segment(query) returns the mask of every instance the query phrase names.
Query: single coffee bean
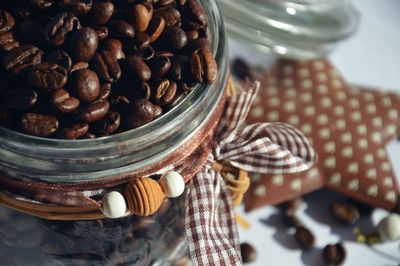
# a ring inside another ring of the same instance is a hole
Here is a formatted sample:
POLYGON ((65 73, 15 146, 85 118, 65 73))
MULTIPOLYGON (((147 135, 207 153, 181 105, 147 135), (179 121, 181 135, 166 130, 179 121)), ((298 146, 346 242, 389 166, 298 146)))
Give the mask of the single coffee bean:
POLYGON ((109 100, 109 102, 112 107, 112 109, 119 110, 130 103, 130 101, 127 96, 121 95, 112 95, 109 100))
POLYGON ((67 38, 67 35, 73 31, 81 28, 81 25, 77 17, 69 13, 62 13, 57 15, 45 26, 44 31, 44 35, 47 41, 48 41, 55 46, 59 46, 63 44, 67 38))
POLYGON ((63 67, 67 72, 69 72, 72 66, 72 60, 71 58, 65 51, 61 50, 57 50, 48 55, 47 59, 46 57, 46 62, 56 64, 63 67))
POLYGON ((69 11, 78 15, 86 14, 87 13, 91 10, 92 6, 92 0, 59 0, 58 3, 59 7, 69 11))
POLYGON ((10 51, 15 48, 19 46, 19 42, 15 39, 14 35, 12 32, 8 32, 1 35, 0 36, 0 49, 2 52, 6 52, 10 51))
POLYGON ((191 30, 193 31, 187 31, 186 34, 189 42, 190 42, 199 38, 199 32, 195 30, 191 30))
POLYGON ((137 32, 145 32, 147 28, 151 19, 151 14, 147 8, 143 5, 141 4, 137 4, 128 10, 128 15, 131 19, 131 22, 137 32))
POLYGON ((181 28, 174 26, 166 26, 162 35, 162 39, 163 39, 165 45, 173 49, 182 49, 188 42, 188 40, 185 31, 184 32, 181 28))
POLYGON ((191 30, 199 30, 207 28, 208 23, 207 22, 207 15, 202 5, 196 0, 188 0, 184 8, 183 12, 184 18, 186 22, 184 26, 188 29, 191 30))
POLYGON ((76 97, 81 100, 86 102, 90 102, 95 100, 98 96, 100 91, 100 83, 97 74, 93 71, 89 69, 83 69, 74 72, 71 74, 71 78, 70 87, 76 97))
POLYGON ((28 79, 31 85, 38 88, 45 90, 53 90, 61 88, 67 83, 67 79, 68 75, 66 69, 61 66, 57 64, 49 63, 41 63, 32 67, 32 69, 28 73, 28 79))
POLYGON ((28 109, 32 107, 36 104, 38 97, 37 93, 34 90, 25 88, 18 88, 16 89, 10 90, 5 93, 4 98, 5 106, 9 108, 10 109, 20 110, 24 110, 28 109))
POLYGON ((15 23, 15 21, 12 15, 8 12, 4 10, 0 10, 0 34, 3 34, 9 31, 14 27, 15 23))
POLYGON ((333 216, 340 222, 346 225, 352 225, 356 224, 360 217, 360 213, 359 213, 358 209, 351 205, 344 202, 336 202, 332 204, 331 209, 333 216))
POLYGON ((104 101, 108 99, 111 93, 112 84, 108 83, 106 84, 101 85, 99 94, 95 101, 104 101))
POLYGON ((116 39, 108 39, 104 41, 104 49, 110 51, 114 57, 118 60, 123 59, 125 59, 125 55, 122 49, 122 42, 116 39))
POLYGON ((97 25, 102 25, 108 22, 111 18, 114 12, 115 8, 112 2, 110 1, 95 1, 92 6, 92 8, 88 15, 89 15, 89 22, 97 25))
POLYGON ((76 61, 90 61, 94 55, 98 47, 99 42, 97 33, 92 28, 88 27, 84 27, 77 31, 71 40, 70 49, 71 57, 76 61))
POLYGON ((159 9, 154 12, 154 16, 160 16, 164 18, 167 27, 168 26, 174 26, 179 23, 181 19, 181 15, 179 11, 176 9, 172 7, 166 7, 168 8, 163 8, 159 9))
POLYGON ((125 106, 124 114, 123 112, 122 116, 122 120, 126 129, 131 129, 139 127, 148 123, 152 121, 156 116, 156 110, 155 106, 149 101, 145 99, 141 99, 135 101, 130 104, 125 106))
POLYGON ((83 69, 87 69, 89 67, 89 63, 87 62, 79 62, 75 63, 72 67, 71 66, 70 73, 74 73, 72 72, 78 71, 83 69))
POLYGON ((324 261, 327 265, 333 266, 342 265, 344 262, 346 258, 346 251, 344 247, 341 243, 338 243, 334 245, 327 245, 323 250, 322 256, 324 261))
POLYGON ((107 39, 107 38, 109 34, 108 28, 104 26, 95 26, 92 28, 96 31, 98 38, 99 42, 104 40, 107 39))
POLYGON ((30 0, 31 5, 36 8, 40 10, 44 10, 52 6, 55 3, 51 0, 30 0))
POLYGON ((240 246, 242 259, 243 263, 251 263, 257 260, 257 252, 255 248, 251 245, 248 243, 242 243, 240 246))
POLYGON ((134 88, 130 90, 129 90, 127 94, 126 95, 130 97, 130 99, 136 100, 137 99, 145 99, 149 100, 151 97, 151 88, 149 84, 146 82, 140 81, 132 87, 134 88))
POLYGON ((42 59, 43 52, 34 46, 29 44, 25 44, 18 47, 12 50, 6 54, 3 58, 3 65, 4 69, 16 75, 17 75, 24 70, 32 66, 40 63, 42 59))
POLYGON ((134 38, 135 34, 135 32, 133 27, 131 24, 124 20, 111 20, 109 23, 109 27, 110 35, 111 35, 116 38, 125 38, 130 39, 134 38))
POLYGON ((167 74, 171 67, 171 62, 169 58, 170 57, 162 56, 158 56, 151 59, 148 64, 152 74, 152 77, 158 79, 163 77, 167 74))
POLYGON ((120 79, 121 75, 121 70, 118 62, 116 58, 110 51, 104 50, 102 52, 95 54, 91 63, 93 68, 102 82, 109 83, 114 83, 118 81, 120 79))
POLYGON ((135 43, 135 48, 139 51, 143 51, 150 47, 150 38, 147 34, 143 33, 138 33, 136 34, 135 43))
POLYGON ((177 89, 177 92, 174 99, 166 106, 169 109, 171 109, 180 103, 188 94, 188 92, 177 89))
POLYGON ((173 101, 174 98, 176 94, 177 88, 177 84, 174 82, 170 82, 170 81, 166 79, 161 81, 156 85, 156 86, 153 94, 156 101, 161 105, 166 105, 173 101))
POLYGON ((102 119, 107 113, 109 109, 110 105, 107 101, 102 101, 104 102, 95 102, 89 105, 78 110, 77 116, 79 120, 85 123, 90 123, 98 121, 102 119))
POLYGON ((148 81, 151 77, 151 71, 149 68, 140 57, 135 56, 131 56, 126 59, 126 63, 128 71, 130 71, 127 73, 143 81, 148 81))
POLYGON ((249 78, 251 80, 255 79, 254 78, 254 74, 250 66, 243 60, 239 58, 238 58, 234 60, 232 64, 232 69, 233 73, 238 79, 243 81, 247 79, 245 78, 249 78))
POLYGON ((315 238, 311 231, 308 229, 304 227, 298 227, 297 229, 296 227, 295 238, 300 247, 304 250, 308 250, 312 249, 315 243, 315 238))
POLYGON ((138 51, 134 50, 132 53, 132 55, 139 57, 143 60, 146 61, 148 61, 153 58, 155 54, 154 50, 150 45, 148 48, 142 51, 138 51))
POLYGON ((80 138, 84 135, 86 134, 89 129, 89 125, 86 123, 77 123, 65 128, 60 129, 59 133, 59 137, 61 138, 68 139, 76 139, 80 138))
POLYGON ((40 46, 45 42, 45 38, 43 34, 43 26, 40 24, 36 22, 29 20, 27 20, 20 23, 19 28, 19 33, 20 41, 26 43, 30 43, 34 45, 40 46))
POLYGON ((160 37, 164 30, 165 26, 165 22, 164 18, 160 17, 154 17, 151 21, 148 27, 146 32, 150 39, 150 43, 152 43, 156 41, 160 37))
POLYGON ((203 38, 199 38, 190 42, 186 45, 185 50, 188 53, 186 54, 191 54, 196 51, 200 49, 206 49, 211 51, 211 45, 209 41, 207 39, 203 38))
POLYGON ((35 136, 43 137, 47 137, 54 133, 58 129, 59 123, 56 117, 54 116, 50 116, 31 113, 26 113, 23 117, 21 121, 21 127, 24 132, 35 136))
POLYGON ((54 91, 51 97, 50 101, 52 105, 55 109, 61 113, 69 113, 73 112, 79 108, 80 102, 77 98, 70 96, 70 95, 66 90, 62 89, 59 89, 54 91))
POLYGON ((103 136, 111 134, 117 130, 120 126, 121 120, 120 114, 117 112, 113 111, 109 111, 104 118, 99 121, 94 123, 92 127, 95 132, 103 136))
POLYGON ((218 67, 216 62, 210 50, 203 48, 192 53, 191 59, 191 69, 193 77, 199 82, 205 82, 210 84, 214 83, 217 77, 218 71, 218 67))

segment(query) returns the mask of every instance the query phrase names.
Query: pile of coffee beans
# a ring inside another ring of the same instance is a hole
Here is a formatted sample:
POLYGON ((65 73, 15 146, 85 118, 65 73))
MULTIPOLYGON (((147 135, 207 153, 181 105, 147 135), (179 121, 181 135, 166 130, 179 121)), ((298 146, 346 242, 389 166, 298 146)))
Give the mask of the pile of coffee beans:
POLYGON ((102 137, 139 127, 146 124, 159 117, 173 107, 189 93, 196 83, 213 83, 217 78, 218 67, 211 51, 211 46, 208 37, 208 24, 207 15, 202 5, 196 0, 29 0, 0 1, 0 48, 1 58, 0 81, 0 126, 41 137, 72 139, 102 137))
POLYGON ((186 254, 186 249, 180 250, 181 245, 185 238, 184 226, 185 198, 166 200, 156 215, 144 218, 134 216, 118 219, 107 219, 91 221, 51 221, 37 218, 0 206, 0 265, 19 266, 75 265, 151 265, 155 264, 172 265, 173 261, 186 254))

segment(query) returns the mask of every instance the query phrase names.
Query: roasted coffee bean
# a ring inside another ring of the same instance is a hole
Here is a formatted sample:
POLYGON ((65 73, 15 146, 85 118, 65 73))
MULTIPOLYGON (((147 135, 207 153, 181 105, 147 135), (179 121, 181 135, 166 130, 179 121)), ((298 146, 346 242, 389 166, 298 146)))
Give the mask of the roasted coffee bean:
POLYGON ((21 38, 21 42, 30 43, 39 46, 43 44, 45 40, 45 38, 43 32, 43 26, 40 24, 36 22, 29 20, 28 20, 21 22, 21 23, 19 27, 19 37, 21 38))
POLYGON ((354 207, 359 211, 360 215, 361 216, 370 217, 375 208, 368 204, 351 198, 347 198, 346 201, 347 204, 354 207))
POLYGON ((105 84, 101 85, 99 94, 95 101, 104 101, 108 99, 111 93, 111 90, 112 86, 109 82, 108 84, 105 84))
POLYGON ((188 24, 182 25, 188 28, 190 30, 201 30, 207 28, 208 23, 207 22, 207 16, 205 11, 202 5, 196 0, 188 0, 185 6, 183 11, 184 13, 184 18, 188 24))
POLYGON ((131 22, 137 32, 145 32, 147 28, 151 19, 151 14, 148 9, 144 5, 140 4, 137 4, 128 10, 128 15, 131 19, 131 22))
POLYGON ((28 109, 32 107, 36 104, 38 97, 37 93, 34 90, 25 88, 24 89, 20 88, 16 88, 18 89, 9 90, 9 91, 5 93, 4 98, 5 106, 9 108, 9 109, 24 110, 28 109))
POLYGON ((49 54, 49 55, 46 59, 47 62, 50 63, 57 64, 62 67, 69 72, 72 66, 72 60, 71 58, 65 51, 61 50, 57 50, 49 54))
POLYGON ((112 2, 110 1, 95 1, 92 6, 92 8, 89 14, 89 22, 97 25, 102 25, 108 22, 111 18, 114 12, 115 8, 112 2))
POLYGON ((336 202, 332 204, 331 209, 333 216, 340 222, 346 225, 352 225, 356 224, 360 217, 360 213, 359 213, 358 209, 351 205, 344 202, 336 202))
POLYGON ((64 9, 76 14, 80 15, 88 13, 91 10, 92 6, 92 0, 59 0, 58 3, 59 6, 64 9))
POLYGON ((80 138, 84 135, 86 134, 89 129, 89 125, 86 123, 77 123, 65 128, 60 129, 59 133, 59 137, 66 139, 76 139, 80 138))
POLYGON ((346 258, 346 251, 344 247, 341 243, 338 243, 334 245, 327 245, 323 250, 322 256, 324 261, 327 265, 333 266, 342 265, 344 262, 346 258))
POLYGON ((168 75, 168 77, 174 81, 178 82, 179 81, 182 79, 182 68, 180 60, 177 58, 172 58, 171 62, 171 66, 168 75))
POLYGON ((84 139, 95 139, 96 137, 96 135, 92 133, 88 132, 86 133, 82 136, 79 138, 84 139))
POLYGON ((55 116, 51 116, 43 115, 32 113, 26 113, 23 117, 21 121, 21 127, 24 132, 35 136, 43 137, 47 137, 54 133, 58 129, 59 123, 56 117, 55 116))
POLYGON ((124 38, 131 39, 135 36, 135 32, 133 27, 131 24, 124 20, 113 20, 109 22, 109 29, 110 35, 111 35, 116 38, 124 38))
POLYGON ((150 39, 150 43, 156 42, 163 32, 165 27, 165 22, 164 18, 160 17, 154 17, 151 21, 148 27, 146 32, 150 39))
POLYGON ((191 68, 192 74, 195 80, 202 83, 203 81, 210 84, 214 83, 217 77, 218 71, 218 67, 216 62, 210 50, 203 48, 192 53, 191 60, 191 68))
POLYGON ((151 77, 151 71, 144 61, 139 57, 135 56, 131 56, 126 59, 126 63, 128 71, 129 74, 134 76, 134 77, 139 79, 143 81, 148 81, 151 77))
POLYGON ((143 51, 150 47, 150 38, 147 34, 143 33, 138 33, 136 34, 135 43, 136 49, 139 51, 143 51))
POLYGON ((97 122, 93 124, 92 129, 97 133, 104 136, 107 135, 111 134, 117 130, 120 126, 121 120, 120 114, 117 112, 113 111, 109 111, 104 118, 97 122))
POLYGON ((185 50, 188 53, 186 54, 191 54, 196 51, 200 49, 206 49, 211 51, 211 45, 209 41, 207 39, 203 38, 199 38, 190 42, 186 45, 185 50))
POLYGON ((19 46, 19 42, 15 39, 14 35, 12 32, 8 32, 1 35, 0 36, 0 49, 2 52, 6 52, 10 51, 15 48, 19 46))
POLYGON ((110 97, 109 102, 113 109, 115 109, 119 110, 124 106, 128 105, 130 102, 130 101, 127 96, 121 95, 114 95, 110 97))
POLYGON ((97 33, 92 28, 88 27, 84 27, 76 32, 73 37, 71 41, 70 48, 70 53, 72 58, 76 61, 90 61, 94 55, 97 49, 99 44, 98 37, 97 33))
POLYGON ((44 10, 52 6, 54 2, 51 0, 30 0, 31 5, 36 8, 40 10, 44 10))
POLYGON ((69 113, 73 112, 79 108, 80 102, 77 98, 70 96, 70 95, 66 90, 62 89, 57 89, 59 90, 54 91, 51 97, 50 101, 54 108, 61 113, 69 113))
POLYGON ((182 91, 178 89, 174 99, 166 106, 169 109, 171 109, 180 103, 188 94, 188 92, 184 91, 182 91))
POLYGON ((74 64, 71 68, 70 73, 84 69, 87 69, 89 67, 89 63, 87 62, 78 62, 74 64))
POLYGON ((251 263, 257 260, 257 252, 255 248, 251 245, 248 243, 242 243, 240 246, 242 259, 243 263, 251 263))
POLYGON ((120 79, 121 75, 121 70, 118 62, 116 58, 110 51, 104 50, 101 52, 96 54, 93 59, 91 64, 93 68, 102 82, 109 83, 114 83, 120 79))
POLYGON ((150 122, 155 118, 157 113, 156 106, 149 101, 145 99, 141 99, 135 101, 130 104, 125 106, 124 114, 123 112, 122 116, 122 120, 125 128, 130 129, 136 128, 146 124, 150 122))
POLYGON ((73 72, 71 75, 71 81, 69 85, 75 96, 79 99, 83 101, 89 102, 93 101, 98 97, 100 90, 100 83, 97 74, 93 71, 89 69, 83 69, 73 72))
POLYGON ((184 32, 181 28, 174 26, 166 26, 162 35, 162 38, 166 46, 173 49, 182 49, 188 42, 188 40, 185 31, 184 32))
POLYGON ((132 54, 133 55, 141 58, 142 60, 147 61, 153 58, 155 54, 155 53, 152 47, 150 45, 148 48, 142 51, 133 51, 132 54))
POLYGON ((300 247, 304 250, 308 250, 312 249, 315 243, 315 238, 311 231, 308 229, 304 227, 298 227, 297 229, 296 227, 295 238, 300 247))
POLYGON ((160 0, 156 2, 157 7, 166 7, 174 4, 175 2, 175 0, 160 0))
POLYGON ((4 56, 2 61, 4 69, 16 75, 27 68, 40 63, 42 59, 43 52, 33 45, 26 44, 14 49, 9 52, 4 56))
POLYGON ((158 79, 163 77, 167 74, 171 67, 171 63, 169 58, 165 56, 158 56, 151 59, 148 64, 152 74, 152 77, 158 79))
POLYGON ((56 16, 45 26, 44 31, 44 35, 47 40, 55 46, 59 46, 63 44, 67 38, 67 35, 73 31, 82 27, 77 17, 69 13, 61 13, 56 16))
POLYGON ((145 99, 149 100, 151 96, 151 88, 149 84, 146 82, 140 81, 135 84, 133 88, 134 89, 128 90, 130 91, 126 94, 132 99, 145 99))
POLYGON ((168 7, 166 8, 161 8, 154 12, 154 16, 160 16, 164 18, 167 27, 168 26, 173 26, 179 23, 181 19, 181 15, 179 11, 172 7, 168 7))
POLYGON ((106 39, 104 43, 104 49, 110 51, 117 60, 124 59, 125 59, 125 55, 122 49, 122 42, 116 39, 106 39))
POLYGON ((290 227, 295 227, 293 228, 302 227, 304 226, 302 222, 300 220, 296 215, 294 211, 291 211, 287 210, 283 216, 283 220, 284 224, 290 227))
POLYGON ((95 102, 89 105, 78 110, 77 116, 79 120, 86 123, 90 123, 98 121, 102 119, 107 113, 109 109, 110 105, 107 101, 102 101, 104 102, 95 102))
POLYGON ((177 84, 166 79, 164 80, 163 80, 158 83, 157 84, 154 89, 154 94, 153 94, 156 101, 161 105, 166 105, 173 101, 174 98, 176 94, 177 88, 177 84))
POLYGON ((109 34, 108 28, 104 26, 95 26, 92 28, 96 31, 98 38, 99 42, 104 40, 107 39, 107 38, 109 34))
POLYGON ((15 23, 15 21, 12 15, 8 12, 4 10, 0 10, 0 34, 3 34, 9 31, 14 27, 15 23))
POLYGON ((195 30, 191 30, 193 31, 187 31, 186 34, 189 42, 190 42, 199 38, 199 32, 195 30))
POLYGON ((32 67, 32 68, 28 73, 28 79, 31 85, 38 88, 45 90, 52 90, 62 88, 67 82, 68 75, 66 69, 61 66, 57 64, 49 63, 41 63, 32 67))

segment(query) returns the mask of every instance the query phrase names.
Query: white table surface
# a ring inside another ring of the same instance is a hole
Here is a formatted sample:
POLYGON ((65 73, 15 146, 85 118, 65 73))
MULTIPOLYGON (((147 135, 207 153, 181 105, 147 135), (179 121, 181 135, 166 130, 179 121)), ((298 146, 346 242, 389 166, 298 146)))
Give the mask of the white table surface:
MULTIPOLYGON (((324 191, 310 194, 305 199, 305 203, 299 215, 306 225, 314 231, 316 238, 316 248, 309 252, 303 252, 299 250, 293 238, 281 223, 275 207, 266 207, 258 209, 250 213, 244 213, 240 207, 238 212, 243 215, 252 225, 249 231, 239 227, 241 240, 252 244, 258 249, 258 257, 256 262, 248 265, 276 266, 287 265, 293 266, 302 265, 323 265, 321 258, 321 250, 327 244, 343 241, 348 252, 347 260, 344 265, 381 266, 395 266, 400 265, 400 241, 377 245, 372 248, 354 242, 350 228, 338 226, 329 214, 328 205, 337 194, 324 191)), ((400 92, 400 0, 353 0, 362 15, 361 27, 357 34, 350 39, 340 44, 339 48, 329 57, 348 81, 355 84, 376 86, 400 92)), ((230 40, 230 47, 231 57, 241 56, 256 64, 267 66, 269 56, 258 53, 251 48, 236 41, 230 40)), ((400 143, 391 143, 388 148, 395 170, 400 182, 400 143)), ((373 215, 371 223, 376 224, 387 213, 382 210, 376 210, 373 215)), ((371 229, 372 224, 367 221, 363 222, 362 227, 371 229)))

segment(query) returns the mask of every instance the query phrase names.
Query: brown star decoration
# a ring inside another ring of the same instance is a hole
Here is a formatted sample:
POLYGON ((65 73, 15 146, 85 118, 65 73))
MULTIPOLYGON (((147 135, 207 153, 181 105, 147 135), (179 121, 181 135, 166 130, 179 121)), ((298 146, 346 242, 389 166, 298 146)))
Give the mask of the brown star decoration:
POLYGON ((325 187, 373 206, 392 210, 397 206, 399 198, 399 191, 396 179, 384 145, 398 137, 399 133, 400 117, 399 113, 400 103, 400 95, 347 85, 335 69, 325 60, 302 62, 296 62, 285 60, 279 60, 272 71, 262 76, 262 84, 259 97, 255 102, 248 119, 248 123, 263 122, 286 122, 300 129, 310 138, 316 149, 319 157, 316 166, 305 172, 300 174, 252 176, 253 183, 245 199, 246 211, 268 204, 276 204, 325 187))

